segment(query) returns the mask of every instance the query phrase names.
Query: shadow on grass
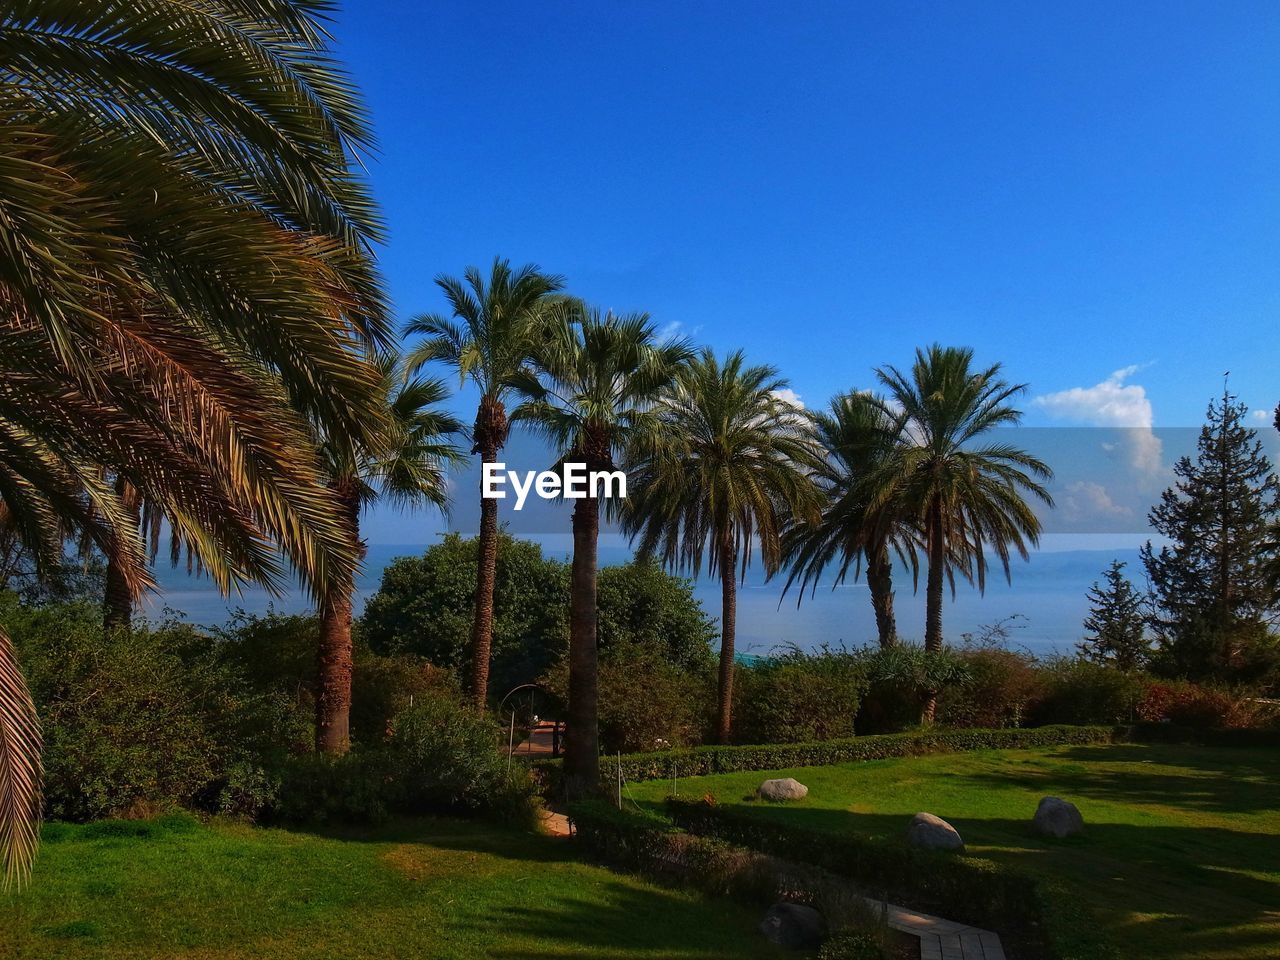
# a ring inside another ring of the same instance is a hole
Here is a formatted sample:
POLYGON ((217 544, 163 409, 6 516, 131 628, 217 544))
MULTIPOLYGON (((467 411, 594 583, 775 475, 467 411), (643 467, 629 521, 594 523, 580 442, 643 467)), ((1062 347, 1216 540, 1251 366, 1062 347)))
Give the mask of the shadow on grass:
MULTIPOLYGON (((1086 836, 1058 842, 1037 836, 1030 825, 1035 806, 1029 806, 1025 819, 953 817, 944 809, 931 809, 957 827, 971 853, 1063 884, 1067 895, 1079 897, 1110 932, 1130 945, 1150 944, 1150 952, 1135 955, 1170 958, 1251 956, 1280 957, 1280 880, 1265 878, 1280 866, 1280 835, 1209 827, 1088 823, 1088 802, 1080 801, 1088 825, 1086 836), (1234 942, 1244 953, 1232 952, 1234 942)), ((732 806, 765 819, 839 837, 860 834, 888 838, 903 838, 910 817, 899 814, 879 814, 804 807, 781 807, 745 804, 732 806)))

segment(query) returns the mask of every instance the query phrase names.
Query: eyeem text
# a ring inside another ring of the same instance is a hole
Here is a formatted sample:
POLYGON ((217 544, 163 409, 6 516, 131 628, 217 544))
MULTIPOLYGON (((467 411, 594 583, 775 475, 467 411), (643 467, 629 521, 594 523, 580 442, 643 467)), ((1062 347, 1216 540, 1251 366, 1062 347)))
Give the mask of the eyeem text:
POLYGON ((501 462, 483 464, 482 481, 482 496, 487 499, 504 499, 508 496, 505 487, 508 482, 515 493, 515 510, 521 510, 530 492, 534 492, 543 499, 582 499, 588 497, 623 498, 627 496, 626 476, 623 471, 588 471, 584 463, 566 462, 562 467, 562 472, 550 471, 526 471, 522 476, 519 472, 506 470, 506 464, 501 462))

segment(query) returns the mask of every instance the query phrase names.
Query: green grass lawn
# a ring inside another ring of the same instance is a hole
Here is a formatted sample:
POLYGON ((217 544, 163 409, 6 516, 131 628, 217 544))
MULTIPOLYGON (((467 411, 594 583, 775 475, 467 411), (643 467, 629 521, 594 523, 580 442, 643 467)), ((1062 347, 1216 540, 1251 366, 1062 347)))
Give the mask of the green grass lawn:
MULTIPOLYGON (((729 774, 682 780, 677 786, 681 796, 715 795, 719 802, 762 817, 837 834, 902 835, 912 814, 926 810, 947 819, 960 831, 971 853, 1064 879, 1128 956, 1183 960, 1236 960, 1280 957, 1280 752, 1176 746, 1110 745, 951 754, 788 770, 729 774), (1046 794, 1075 801, 1087 822, 1088 837, 1062 842, 1041 841, 1028 826, 1039 799, 1046 794), (811 788, 806 800, 782 806, 744 799, 767 777, 793 776, 811 788)), ((655 781, 631 786, 636 801, 656 807, 671 790, 671 781, 655 781)))
POLYGON ((546 960, 561 958, 621 958, 643 960, 782 957, 756 932, 761 913, 726 901, 711 901, 574 861, 572 843, 486 825, 444 820, 415 822, 341 838, 231 825, 204 825, 180 816, 159 821, 48 827, 32 884, 21 894, 0 894, 0 958, 103 958, 220 958, 325 958, 384 958, 546 960))

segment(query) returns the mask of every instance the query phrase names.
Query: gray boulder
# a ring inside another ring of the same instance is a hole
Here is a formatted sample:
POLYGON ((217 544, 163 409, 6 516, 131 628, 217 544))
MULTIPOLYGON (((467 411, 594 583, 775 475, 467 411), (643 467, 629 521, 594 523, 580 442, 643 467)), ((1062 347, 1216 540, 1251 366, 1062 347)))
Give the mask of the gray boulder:
POLYGON ((925 849, 964 851, 964 843, 957 830, 945 820, 926 812, 922 812, 915 815, 909 825, 907 833, 907 840, 913 846, 925 849))
POLYGON ((773 779, 764 781, 757 791, 757 796, 762 799, 773 801, 785 801, 802 799, 808 794, 808 787, 791 778, 773 779))
POLYGON ((1084 834, 1084 821, 1077 807, 1072 803, 1053 796, 1045 796, 1039 803, 1033 821, 1034 828, 1040 835, 1061 839, 1084 834))
POLYGON ((817 949, 827 937, 828 930, 825 919, 820 912, 809 906, 781 901, 770 908, 759 926, 760 932, 771 942, 784 947, 807 950, 817 949))

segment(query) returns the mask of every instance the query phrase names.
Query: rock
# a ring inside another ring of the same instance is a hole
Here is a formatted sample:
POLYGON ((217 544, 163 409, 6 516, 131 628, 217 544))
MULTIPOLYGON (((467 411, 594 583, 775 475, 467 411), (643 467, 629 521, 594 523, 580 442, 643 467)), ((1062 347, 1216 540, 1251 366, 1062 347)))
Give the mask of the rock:
POLYGON ((962 838, 953 826, 946 821, 930 813, 922 812, 914 816, 908 828, 907 835, 908 842, 913 846, 927 849, 964 851, 964 844, 962 838))
POLYGON ((771 906, 759 927, 760 932, 769 940, 778 945, 791 948, 809 950, 817 949, 827 937, 827 924, 821 913, 810 906, 786 902, 781 902, 771 906))
POLYGON ((764 781, 757 791, 757 796, 763 799, 773 801, 783 801, 803 799, 808 794, 808 787, 791 778, 773 779, 764 781))
POLYGON ((1084 821, 1077 807, 1072 803, 1056 797, 1046 796, 1040 801, 1034 816, 1033 824, 1036 831, 1042 835, 1060 839, 1084 834, 1084 821))

